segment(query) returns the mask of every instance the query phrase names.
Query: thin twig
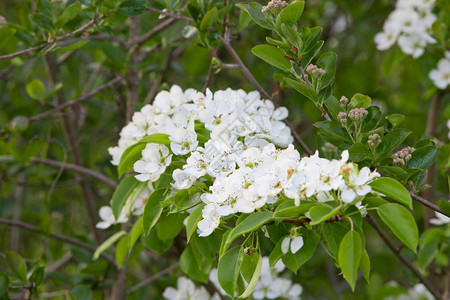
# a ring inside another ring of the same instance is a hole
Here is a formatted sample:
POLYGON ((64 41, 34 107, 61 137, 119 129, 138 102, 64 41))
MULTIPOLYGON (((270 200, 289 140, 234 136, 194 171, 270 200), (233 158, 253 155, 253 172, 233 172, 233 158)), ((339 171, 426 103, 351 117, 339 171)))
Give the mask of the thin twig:
POLYGON ((448 217, 450 217, 450 215, 449 215, 441 210, 438 206, 423 198, 410 191, 409 192, 409 193, 413 199, 421 203, 425 206, 431 209, 448 217))
MULTIPOLYGON (((54 233, 47 234, 40 231, 38 227, 30 224, 18 221, 11 220, 5 219, 0 218, 0 224, 15 226, 42 234, 47 236, 61 241, 81 248, 94 253, 96 251, 96 247, 87 244, 75 239, 58 234, 54 233)), ((115 259, 104 253, 100 255, 106 260, 116 266, 115 259)))
MULTIPOLYGON (((245 65, 229 42, 219 35, 219 37, 223 43, 225 47, 229 53, 233 58, 245 76, 256 88, 266 99, 271 99, 271 96, 269 94, 257 81, 245 65)), ((291 129, 291 132, 295 140, 308 155, 312 155, 313 153, 298 134, 292 124, 286 120, 285 121, 286 125, 291 129)))
POLYGON ((196 22, 192 19, 188 17, 182 15, 176 14, 171 13, 154 8, 151 7, 146 9, 149 11, 151 11, 171 18, 179 20, 183 20, 189 23, 194 23, 196 22))
POLYGON ((55 113, 82 102, 107 89, 122 80, 122 76, 116 76, 116 77, 92 92, 80 97, 78 99, 66 102, 59 105, 54 108, 47 111, 29 118, 29 122, 33 122, 47 117, 55 113))
POLYGON ((55 39, 52 41, 41 44, 30 48, 26 49, 13 53, 1 56, 0 55, 0 60, 10 59, 16 57, 24 55, 51 45, 55 43, 69 38, 73 36, 83 32, 88 28, 93 25, 98 21, 102 20, 105 16, 106 15, 101 15, 100 17, 96 18, 93 19, 79 28, 73 31, 55 39))
POLYGON ((177 262, 169 267, 145 279, 141 282, 137 284, 132 287, 127 291, 127 295, 129 295, 143 287, 160 278, 170 273, 179 266, 179 262, 177 262))
POLYGON ((430 283, 420 272, 413 264, 400 253, 401 249, 396 247, 391 241, 372 216, 368 214, 366 217, 366 219, 370 225, 374 228, 382 239, 391 250, 404 265, 413 273, 417 276, 417 277, 424 285, 436 299, 441 300, 443 299, 437 290, 434 289, 430 283))
POLYGON ((154 27, 151 31, 144 35, 143 35, 136 39, 134 41, 130 46, 138 45, 139 46, 154 36, 168 27, 176 21, 178 20, 174 18, 171 18, 161 23, 154 27))

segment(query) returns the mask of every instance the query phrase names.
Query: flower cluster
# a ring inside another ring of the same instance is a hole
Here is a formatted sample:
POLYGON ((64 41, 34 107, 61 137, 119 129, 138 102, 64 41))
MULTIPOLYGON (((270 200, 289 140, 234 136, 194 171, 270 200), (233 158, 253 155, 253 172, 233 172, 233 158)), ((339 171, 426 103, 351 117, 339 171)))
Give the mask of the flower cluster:
POLYGON ((179 277, 177 281, 177 289, 171 287, 167 287, 163 293, 163 298, 170 300, 187 300, 191 299, 202 300, 220 300, 220 296, 215 293, 212 297, 204 287, 196 287, 193 281, 187 278, 183 277, 179 277))
POLYGON ((380 135, 375 133, 376 134, 369 135, 368 139, 368 143, 371 148, 374 149, 381 143, 381 139, 380 135))
POLYGON ((422 55, 427 44, 435 43, 436 41, 430 34, 432 25, 437 18, 432 12, 435 0, 399 0, 396 5, 396 9, 390 14, 383 27, 383 31, 375 35, 375 40, 378 50, 385 50, 391 47, 396 41, 404 53, 411 55, 416 58, 422 55))
POLYGON ((393 154, 393 163, 403 165, 411 159, 412 155, 411 155, 415 150, 415 148, 411 147, 406 147, 401 150, 400 150, 393 154))
POLYGON ((450 85, 450 51, 445 52, 445 57, 440 60, 437 65, 437 69, 433 69, 429 74, 429 77, 438 88, 443 89, 450 85))
POLYGON ((347 163, 348 157, 348 151, 343 151, 341 160, 330 160, 319 157, 317 150, 314 156, 301 158, 299 154, 291 144, 287 149, 277 150, 273 144, 269 144, 261 149, 253 147, 243 151, 237 162, 238 167, 234 171, 221 173, 210 188, 211 193, 205 193, 200 197, 206 204, 203 210, 203 218, 198 224, 199 236, 208 236, 219 226, 221 217, 236 213, 250 213, 266 204, 274 204, 282 195, 295 200, 296 205, 300 204, 301 199, 313 198, 321 202, 333 200, 338 196, 343 202, 351 203, 359 196, 363 196, 370 192, 371 188, 368 183, 380 175, 376 172, 372 172, 366 167, 358 171, 357 166, 352 163, 347 163))

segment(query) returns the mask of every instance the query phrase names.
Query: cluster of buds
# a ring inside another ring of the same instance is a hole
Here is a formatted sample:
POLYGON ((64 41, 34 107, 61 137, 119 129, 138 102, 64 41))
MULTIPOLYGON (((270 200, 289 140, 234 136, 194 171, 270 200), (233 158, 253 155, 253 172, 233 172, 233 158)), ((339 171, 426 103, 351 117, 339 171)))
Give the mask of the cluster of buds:
POLYGON ((351 109, 348 114, 349 118, 350 118, 355 121, 362 121, 367 116, 368 112, 366 109, 362 108, 353 108, 355 109, 351 109))
POLYGON ((281 10, 281 9, 287 6, 288 4, 288 2, 280 0, 272 0, 265 6, 263 6, 262 11, 264 13, 268 11, 273 12, 275 12, 277 15, 281 10))
POLYGON ((340 107, 342 110, 346 110, 347 106, 347 105, 349 102, 348 98, 344 96, 342 96, 340 100, 340 107))
POLYGON ((375 134, 370 135, 368 138, 368 143, 370 147, 374 149, 381 143, 381 139, 380 135, 375 133, 375 134))
POLYGON ((415 148, 411 147, 406 147, 401 150, 400 150, 393 154, 393 163, 403 165, 411 159, 412 155, 411 155, 415 150, 415 148))
POLYGON ((321 149, 325 156, 329 157, 333 157, 337 155, 338 149, 337 147, 332 144, 328 142, 326 142, 321 148, 321 149))
POLYGON ((345 112, 339 112, 337 116, 338 120, 342 123, 346 123, 347 121, 347 113, 345 112))
POLYGON ((306 73, 310 74, 314 77, 317 78, 321 76, 325 73, 325 70, 322 69, 313 64, 309 64, 307 68, 306 69, 306 73))
POLYGON ((6 19, 2 16, 0 14, 0 28, 4 27, 3 26, 3 24, 7 24, 7 23, 6 19))

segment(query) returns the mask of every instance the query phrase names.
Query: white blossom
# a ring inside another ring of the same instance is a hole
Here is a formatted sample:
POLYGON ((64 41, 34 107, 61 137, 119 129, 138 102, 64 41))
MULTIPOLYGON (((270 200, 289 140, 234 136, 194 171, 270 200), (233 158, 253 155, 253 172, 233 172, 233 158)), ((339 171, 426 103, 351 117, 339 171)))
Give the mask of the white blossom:
POLYGON ((172 158, 172 154, 169 154, 169 149, 165 145, 153 143, 148 143, 142 153, 142 158, 134 163, 133 170, 140 174, 135 176, 137 180, 145 182, 149 180, 153 182, 159 179, 160 175, 164 172, 167 166, 170 165, 172 158))
POLYGON ((431 224, 439 226, 440 225, 449 224, 450 222, 450 217, 448 217, 445 215, 438 212, 435 212, 436 218, 430 219, 429 221, 431 224))
POLYGON ((450 51, 447 51, 444 58, 443 58, 438 62, 437 67, 436 69, 431 70, 430 74, 429 72, 429 77, 438 88, 443 89, 450 85, 450 51))
POLYGON ((102 206, 99 211, 99 215, 102 220, 96 224, 96 227, 100 229, 106 229, 113 225, 117 223, 124 223, 128 221, 128 217, 126 215, 124 210, 123 209, 117 220, 115 218, 113 214, 112 209, 110 206, 102 206))

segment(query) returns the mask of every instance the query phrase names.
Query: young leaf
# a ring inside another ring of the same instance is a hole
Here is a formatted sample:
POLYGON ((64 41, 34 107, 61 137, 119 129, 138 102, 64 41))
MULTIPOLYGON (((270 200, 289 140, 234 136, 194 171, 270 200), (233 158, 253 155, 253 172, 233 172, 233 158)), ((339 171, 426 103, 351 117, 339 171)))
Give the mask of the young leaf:
POLYGON ((398 204, 390 203, 380 206, 378 209, 378 213, 380 217, 383 221, 402 242, 409 248, 416 253, 417 249, 418 239, 418 230, 417 225, 413 217, 408 210, 398 204))
POLYGON ((302 39, 299 33, 291 27, 287 27, 285 24, 281 24, 281 29, 283 33, 291 44, 295 46, 298 52, 301 52, 302 47, 303 43, 302 39))
POLYGON ((312 225, 316 225, 320 223, 324 222, 334 216, 338 213, 341 207, 339 206, 335 208, 329 207, 330 206, 319 205, 321 206, 316 206, 311 208, 309 211, 309 217, 311 220, 310 224, 312 225))
POLYGON ((285 58, 285 53, 278 48, 268 45, 257 45, 250 50, 256 56, 270 64, 284 71, 289 71, 291 67, 291 63, 285 58))
POLYGON ((240 3, 236 5, 238 7, 246 11, 251 17, 255 23, 264 28, 271 30, 275 29, 275 25, 271 18, 267 17, 262 11, 262 5, 258 3, 253 2, 248 4, 244 3, 240 3))
POLYGON ((360 261, 360 268, 364 278, 365 278, 366 282, 369 283, 370 277, 370 259, 366 250, 364 249, 362 252, 361 258, 360 261))
POLYGON ((371 98, 369 96, 358 93, 356 93, 351 99, 350 101, 353 103, 355 108, 368 108, 371 102, 371 98))
POLYGON ((198 207, 189 215, 186 227, 186 233, 187 241, 189 242, 191 237, 197 228, 197 225, 200 220, 202 216, 202 211, 204 207, 204 205, 201 205, 198 207))
POLYGON ((93 258, 94 260, 98 259, 101 254, 102 253, 110 247, 122 237, 128 233, 125 231, 119 231, 110 237, 98 247, 94 253, 93 258))
POLYGON ((41 81, 37 79, 35 79, 27 84, 26 86, 26 90, 29 96, 34 99, 37 100, 43 100, 46 96, 46 91, 45 87, 41 81))
POLYGON ((117 220, 119 216, 123 206, 128 197, 138 181, 136 180, 134 176, 131 176, 124 178, 120 183, 117 188, 114 192, 112 197, 111 204, 112 211, 116 220, 117 220))
POLYGON ((217 7, 214 7, 208 11, 203 18, 201 23, 200 24, 200 30, 203 31, 207 29, 207 28, 211 26, 217 21, 218 17, 218 12, 217 7))
POLYGON ((230 297, 234 298, 234 295, 237 281, 244 254, 244 250, 242 246, 241 246, 230 249, 219 259, 218 266, 218 280, 220 285, 223 289, 230 297))
POLYGON ((273 214, 269 212, 256 212, 248 217, 242 222, 233 229, 226 240, 227 249, 230 244, 231 244, 233 240, 242 235, 256 230, 260 228, 260 227, 273 219, 273 214))
POLYGON ((336 65, 337 55, 332 52, 328 52, 330 53, 325 53, 320 56, 316 65, 326 71, 325 72, 321 80, 320 89, 322 89, 326 87, 331 84, 334 79, 336 70, 336 65))
POLYGON ((403 185, 396 180, 392 178, 386 177, 383 177, 376 179, 369 184, 374 191, 382 194, 400 203, 412 208, 412 201, 411 197, 409 193, 403 185))
POLYGON ((404 121, 405 117, 404 115, 400 114, 392 114, 385 117, 390 123, 391 123, 393 127, 397 127, 399 125, 404 121))
POLYGON ((354 291, 356 283, 361 254, 361 240, 359 235, 356 231, 352 230, 347 233, 342 240, 339 247, 338 261, 342 271, 344 277, 350 285, 353 291, 354 291))
POLYGON ((296 1, 294 2, 293 2, 282 10, 278 16, 276 20, 276 24, 282 26, 281 24, 286 24, 291 27, 295 25, 298 21, 302 15, 305 3, 304 1, 296 1))
POLYGON ((151 230, 158 220, 162 212, 161 203, 164 199, 165 189, 156 189, 150 196, 145 206, 143 216, 143 223, 144 235, 149 234, 151 230))
POLYGON ((5 254, 5 260, 8 266, 15 275, 24 283, 26 283, 27 279, 27 268, 24 259, 18 254, 14 252, 10 251, 6 251, 5 254))
POLYGON ((253 275, 248 283, 248 285, 244 292, 238 297, 243 298, 249 297, 252 294, 255 289, 261 273, 262 261, 262 256, 258 253, 254 253, 253 256, 257 256, 257 262, 256 266, 253 271, 253 275))

